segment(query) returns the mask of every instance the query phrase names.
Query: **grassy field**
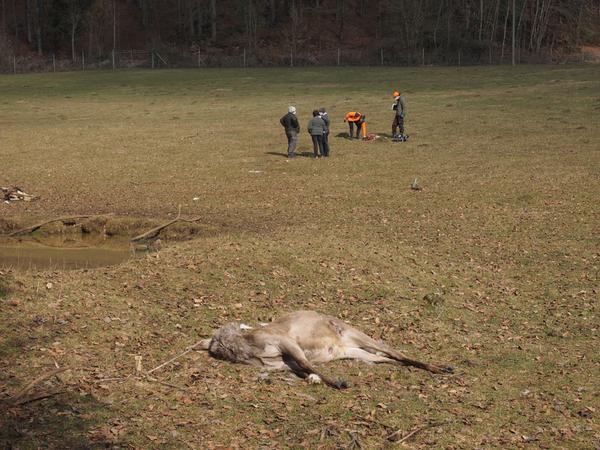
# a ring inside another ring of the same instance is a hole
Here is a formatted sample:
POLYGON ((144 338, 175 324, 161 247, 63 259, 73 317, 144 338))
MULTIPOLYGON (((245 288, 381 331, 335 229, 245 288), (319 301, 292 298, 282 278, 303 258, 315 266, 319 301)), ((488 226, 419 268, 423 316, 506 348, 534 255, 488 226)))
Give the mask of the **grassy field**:
POLYGON ((200 224, 164 240, 162 250, 111 268, 73 271, 0 271, 0 398, 6 399, 32 380, 56 367, 73 368, 32 387, 32 402, 1 408, 0 446, 10 448, 397 448, 592 448, 600 446, 600 325, 599 321, 600 207, 600 67, 522 67, 514 68, 381 68, 149 71, 11 76, 0 77, 0 186, 17 185, 41 198, 31 203, 0 204, 0 230, 7 231, 53 217, 74 214, 112 214, 104 225, 113 232, 133 234, 174 217, 180 204, 185 217, 202 216, 200 224), (335 315, 421 359, 455 366, 455 374, 433 377, 421 371, 391 366, 370 366, 348 361, 328 364, 323 370, 350 382, 345 392, 311 385, 284 373, 261 377, 258 369, 221 362, 194 351, 156 374, 156 381, 134 377, 135 356, 141 356, 145 369, 157 366, 231 319, 254 323, 302 307, 335 315), (312 108, 326 106, 332 119, 331 159, 285 158, 285 137, 278 122, 290 103, 297 106, 302 127, 300 152, 312 152, 305 129, 312 108), (408 99, 407 143, 347 141, 343 114, 356 108, 367 115, 369 132, 389 135, 392 118, 390 92, 401 89, 408 99), (416 177, 423 191, 409 189, 416 177))

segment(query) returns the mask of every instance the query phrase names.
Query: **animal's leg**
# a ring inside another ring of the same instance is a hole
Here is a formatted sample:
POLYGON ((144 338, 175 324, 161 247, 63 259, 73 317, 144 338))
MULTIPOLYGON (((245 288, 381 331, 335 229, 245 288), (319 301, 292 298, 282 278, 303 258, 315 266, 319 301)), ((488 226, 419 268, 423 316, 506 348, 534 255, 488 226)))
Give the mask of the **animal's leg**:
POLYGON ((369 352, 360 348, 354 347, 349 347, 344 352, 344 358, 358 360, 369 363, 396 363, 396 361, 386 356, 381 355, 374 353, 369 352))
POLYGON ((279 344, 280 350, 284 359, 290 361, 290 366, 300 377, 305 378, 312 374, 314 374, 321 378, 324 383, 332 387, 339 389, 347 388, 347 383, 342 380, 334 380, 324 375, 315 369, 306 357, 302 349, 293 341, 289 339, 284 339, 279 344))
POLYGON ((342 338, 344 343, 350 347, 358 347, 370 353, 377 354, 382 354, 406 366, 413 366, 433 373, 450 372, 454 370, 450 367, 441 367, 436 365, 423 362, 409 358, 399 351, 382 342, 377 341, 359 330, 350 327, 343 331, 342 338))

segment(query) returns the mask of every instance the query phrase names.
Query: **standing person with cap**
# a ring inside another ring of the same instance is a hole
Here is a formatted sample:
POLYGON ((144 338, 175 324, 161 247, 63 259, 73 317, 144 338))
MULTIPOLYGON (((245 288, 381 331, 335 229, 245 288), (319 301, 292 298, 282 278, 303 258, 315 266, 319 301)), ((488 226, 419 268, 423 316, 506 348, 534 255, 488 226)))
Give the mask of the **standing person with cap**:
POLYGON ((296 108, 293 106, 288 106, 288 113, 281 118, 280 121, 281 125, 284 127, 286 136, 288 141, 287 155, 289 159, 295 157, 295 151, 297 146, 298 136, 300 129, 299 123, 296 116, 296 108))
POLYGON ((406 116, 406 104, 403 95, 398 91, 393 91, 394 102, 392 108, 395 112, 395 114, 392 126, 392 138, 400 141, 404 141, 409 137, 404 135, 404 120, 406 116), (399 131, 398 135, 396 132, 397 128, 399 131))
POLYGON ((313 116, 308 123, 308 131, 312 138, 313 144, 314 157, 317 158, 320 156, 325 156, 323 145, 323 135, 326 128, 325 122, 320 116, 318 110, 313 110, 313 116))
POLYGON ((324 121, 326 127, 324 131, 323 138, 323 146, 324 156, 327 157, 329 156, 329 151, 330 149, 328 141, 328 137, 330 132, 330 120, 325 108, 321 107, 319 110, 319 115, 324 121))

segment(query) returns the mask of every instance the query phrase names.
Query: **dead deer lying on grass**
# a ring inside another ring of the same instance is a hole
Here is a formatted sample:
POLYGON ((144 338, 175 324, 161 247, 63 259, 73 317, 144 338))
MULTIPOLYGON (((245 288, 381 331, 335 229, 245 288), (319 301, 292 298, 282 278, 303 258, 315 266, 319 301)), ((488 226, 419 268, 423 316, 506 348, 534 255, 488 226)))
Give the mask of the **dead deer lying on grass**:
POLYGON ((324 315, 311 311, 297 311, 279 318, 261 328, 242 327, 237 323, 231 323, 218 329, 211 339, 207 339, 202 342, 202 348, 217 358, 234 362, 254 365, 272 369, 291 369, 299 376, 315 383, 323 382, 332 387, 342 389, 348 387, 345 381, 331 379, 315 369, 313 364, 327 362, 340 359, 355 359, 371 363, 393 363, 420 368, 433 373, 452 372, 452 367, 442 367, 411 359, 384 343, 375 340, 353 327, 334 317, 324 315))

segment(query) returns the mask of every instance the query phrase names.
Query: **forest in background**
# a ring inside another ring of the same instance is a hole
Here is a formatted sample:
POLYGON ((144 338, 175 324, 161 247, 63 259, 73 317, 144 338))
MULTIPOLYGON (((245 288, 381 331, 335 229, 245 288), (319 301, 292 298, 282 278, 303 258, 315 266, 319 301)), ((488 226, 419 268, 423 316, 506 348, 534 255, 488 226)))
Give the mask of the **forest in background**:
POLYGON ((511 63, 513 35, 517 62, 551 62, 579 52, 583 45, 594 46, 600 44, 600 0, 0 0, 0 58, 42 58, 50 55, 75 61, 83 57, 108 60, 115 51, 134 50, 156 51, 168 55, 211 55, 215 59, 244 51, 244 58, 256 65, 279 65, 285 63, 280 55, 303 55, 307 63, 318 63, 321 53, 334 51, 341 52, 362 51, 390 61, 419 64, 428 61, 442 64, 457 56, 467 62, 511 63))

